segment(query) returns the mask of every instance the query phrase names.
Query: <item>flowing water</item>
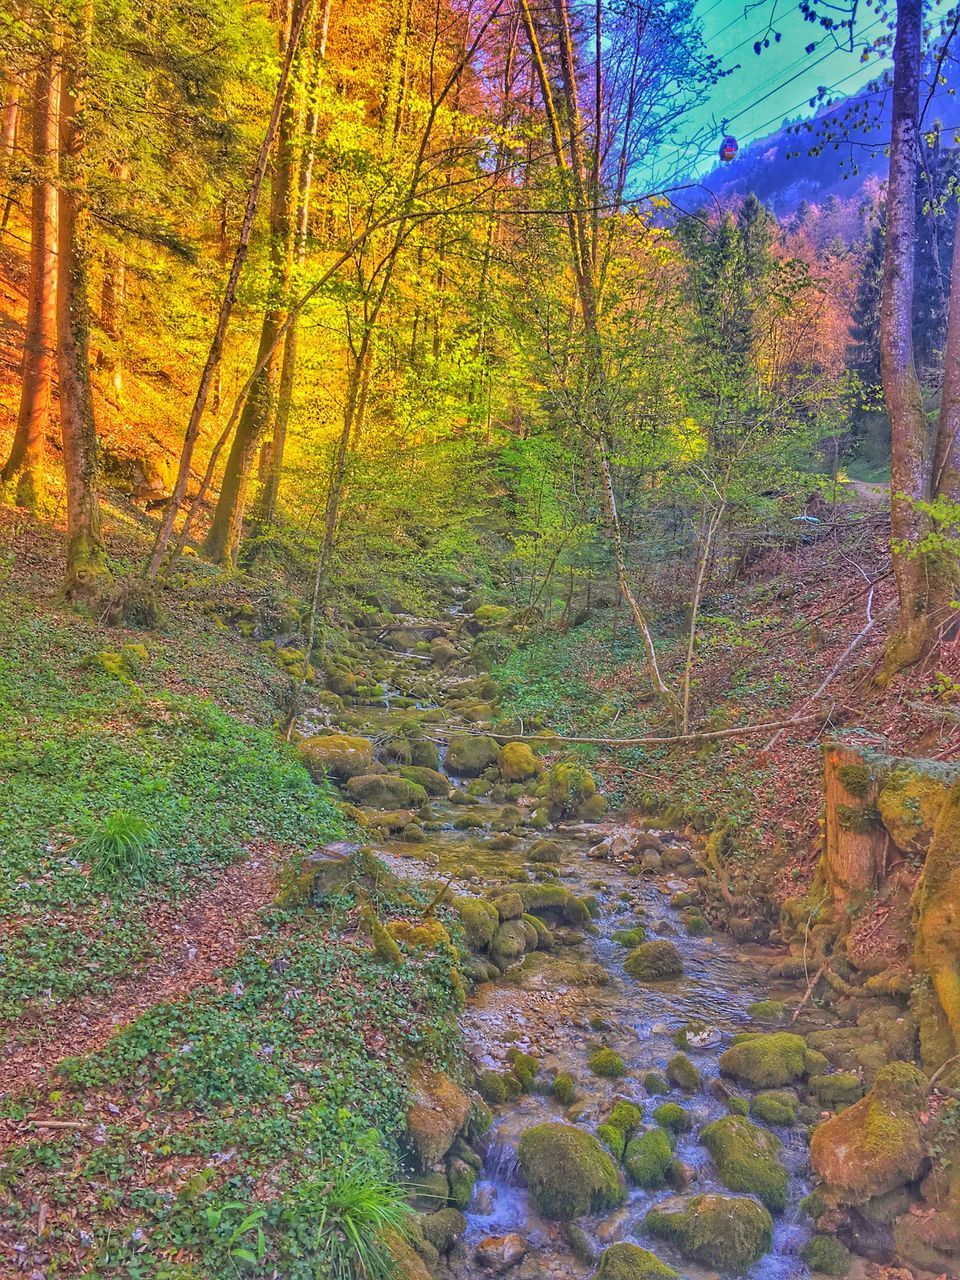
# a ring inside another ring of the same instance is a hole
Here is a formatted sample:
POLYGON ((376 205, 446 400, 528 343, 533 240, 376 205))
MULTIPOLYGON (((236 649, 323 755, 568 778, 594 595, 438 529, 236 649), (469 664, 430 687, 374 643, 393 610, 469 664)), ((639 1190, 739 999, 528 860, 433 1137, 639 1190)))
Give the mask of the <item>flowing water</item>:
MULTIPOLYGON (((766 974, 776 955, 760 947, 742 947, 721 933, 691 939, 669 899, 694 883, 670 873, 638 875, 635 863, 588 859, 587 851, 618 823, 568 825, 546 833, 531 831, 511 850, 493 849, 491 832, 463 832, 452 826, 465 809, 442 800, 430 802, 440 829, 428 832, 425 843, 383 842, 376 847, 402 875, 454 875, 453 892, 477 894, 525 875, 529 846, 545 834, 563 847, 559 882, 578 895, 593 895, 599 904, 589 931, 556 928, 554 957, 565 963, 602 965, 606 985, 571 983, 570 966, 546 961, 524 979, 481 983, 461 1019, 469 1057, 478 1069, 506 1070, 508 1050, 519 1048, 540 1058, 540 1074, 532 1091, 497 1108, 485 1146, 484 1167, 467 1212, 467 1233, 441 1266, 440 1275, 466 1280, 491 1275, 475 1261, 476 1246, 486 1238, 516 1232, 528 1243, 527 1260, 507 1273, 521 1280, 574 1280, 594 1274, 595 1266, 575 1258, 562 1227, 538 1217, 530 1203, 517 1164, 516 1147, 522 1130, 538 1122, 571 1120, 593 1132, 615 1099, 627 1098, 641 1105, 646 1123, 660 1102, 679 1101, 695 1121, 691 1132, 678 1136, 675 1155, 687 1168, 692 1193, 717 1190, 726 1194, 697 1135, 702 1125, 729 1112, 720 1095, 717 1058, 738 1031, 770 1029, 753 1022, 747 1009, 756 1001, 796 995, 796 988, 779 992, 766 974), (660 983, 637 982, 624 971, 625 951, 612 934, 637 922, 645 924, 648 937, 667 936, 683 954, 684 977, 660 983), (673 1034, 694 1020, 708 1024, 707 1044, 687 1051, 704 1078, 699 1090, 648 1096, 642 1083, 647 1071, 661 1070, 677 1051, 673 1034), (587 1058, 599 1045, 608 1045, 624 1059, 628 1074, 612 1081, 591 1074, 587 1058), (573 1111, 565 1109, 548 1088, 554 1072, 571 1071, 579 1086, 573 1111)), ((809 1188, 805 1182, 806 1145, 800 1130, 771 1127, 783 1143, 782 1157, 791 1175, 788 1207, 775 1217, 774 1248, 747 1273, 752 1280, 787 1280, 808 1274, 800 1255, 810 1228, 797 1203, 809 1188)), ((631 1186, 623 1208, 578 1222, 598 1255, 607 1244, 626 1239, 652 1250, 687 1276, 700 1280, 714 1273, 683 1261, 662 1243, 643 1238, 642 1223, 648 1208, 677 1194, 670 1190, 650 1192, 631 1186)), ((387 687, 381 707, 367 709, 367 732, 374 738, 396 723, 392 709, 398 689, 387 687)), ((408 694, 423 673, 419 654, 392 653, 402 674, 401 690, 408 694)), ((503 806, 483 799, 470 811, 489 821, 503 806)), ((660 832, 666 845, 683 845, 682 837, 660 832)))

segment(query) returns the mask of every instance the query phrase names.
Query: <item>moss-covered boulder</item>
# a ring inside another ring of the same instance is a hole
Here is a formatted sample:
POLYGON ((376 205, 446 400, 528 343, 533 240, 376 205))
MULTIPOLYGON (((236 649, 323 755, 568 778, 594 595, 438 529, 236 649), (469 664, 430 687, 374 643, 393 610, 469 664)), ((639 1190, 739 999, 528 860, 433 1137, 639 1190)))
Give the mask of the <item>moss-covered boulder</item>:
POLYGON ((682 1134, 690 1131, 693 1123, 685 1108, 676 1103, 668 1102, 659 1105, 653 1112, 653 1118, 656 1124, 674 1134, 682 1134))
POLYGON ((781 1087, 802 1079, 809 1074, 819 1074, 827 1063, 823 1056, 809 1049, 801 1036, 786 1032, 748 1034, 738 1037, 734 1044, 718 1057, 721 1072, 752 1088, 765 1089, 781 1087))
POLYGON ((688 1092, 692 1092, 701 1086, 702 1076, 699 1070, 685 1053, 679 1052, 667 1062, 666 1073, 669 1080, 678 1087, 688 1092))
POLYGON ((670 1083, 665 1074, 661 1071, 653 1070, 645 1073, 643 1080, 644 1088, 647 1094, 654 1095, 665 1094, 670 1092, 670 1083))
POLYGON ((673 1157, 672 1145, 665 1131, 660 1128, 651 1128, 628 1142, 623 1157, 624 1164, 632 1181, 642 1188, 650 1190, 660 1188, 666 1184, 673 1157))
POLYGON ((825 1106, 847 1106, 857 1101, 863 1096, 864 1086, 858 1075, 846 1072, 838 1072, 818 1076, 810 1081, 810 1091, 819 1103, 825 1106))
POLYGON ((611 1078, 616 1078, 625 1074, 626 1068, 622 1057, 609 1047, 604 1046, 594 1051, 591 1055, 588 1062, 591 1071, 596 1075, 611 1078))
POLYGON ((853 1261, 851 1253, 836 1237, 820 1234, 813 1237, 804 1247, 803 1257, 814 1273, 839 1278, 846 1275, 853 1261))
POLYGON ((422 787, 430 797, 446 797, 450 790, 450 781, 443 773, 424 766, 409 765, 401 767, 400 774, 409 781, 422 787))
POLYGON ((502 969, 519 960, 529 948, 527 931, 523 921, 515 918, 499 925, 491 944, 491 957, 496 965, 502 969))
POLYGON ((680 953, 674 944, 665 939, 656 940, 642 943, 629 953, 624 963, 627 974, 639 981, 652 982, 666 980, 683 975, 683 962, 680 953))
POLYGON ((508 891, 495 896, 492 905, 496 908, 500 921, 504 922, 520 918, 525 912, 525 904, 523 898, 516 891, 508 891))
POLYGON ((440 1255, 449 1251, 465 1232, 467 1223, 462 1212, 454 1208, 443 1208, 433 1213, 422 1216, 419 1220, 420 1228, 424 1237, 432 1244, 440 1255))
POLYGON ((421 1065, 417 1067, 411 1080, 411 1101, 407 1114, 407 1136, 422 1168, 429 1168, 447 1154, 459 1134, 466 1129, 471 1113, 470 1098, 446 1074, 421 1065))
POLYGON ((576 1080, 570 1072, 558 1072, 554 1077, 552 1085, 554 1094, 561 1105, 568 1107, 577 1099, 576 1080))
POLYGON ((536 794, 542 798, 552 819, 579 817, 592 821, 602 816, 604 806, 594 779, 588 770, 581 765, 570 762, 558 762, 545 772, 536 794))
POLYGON ((554 865, 559 864, 562 858, 562 849, 556 842, 546 839, 541 839, 534 842, 529 851, 528 858, 532 862, 554 865))
POLYGON ((459 777, 477 777, 486 769, 498 762, 500 749, 494 739, 481 735, 460 734, 450 737, 444 764, 448 772, 459 777))
POLYGON ((340 781, 346 781, 356 776, 365 774, 372 764, 372 744, 368 739, 344 734, 332 734, 307 738, 300 742, 298 749, 300 757, 311 776, 318 781, 328 774, 340 781))
POLYGON ((427 768, 438 772, 440 767, 439 750, 435 743, 425 738, 414 738, 411 742, 411 766, 427 768))
POLYGON ((766 1090, 755 1094, 750 1103, 750 1112, 758 1119, 769 1124, 785 1126, 793 1126, 797 1123, 799 1102, 795 1093, 786 1089, 766 1090))
POLYGON ((783 1210, 786 1203, 788 1174, 779 1157, 781 1142, 775 1135, 758 1127, 745 1118, 737 1115, 727 1115, 706 1126, 701 1133, 702 1140, 712 1156, 721 1182, 732 1190, 756 1195, 767 1208, 773 1211, 783 1210))
POLYGON ((609 1150, 616 1160, 622 1160, 627 1140, 625 1135, 621 1130, 607 1122, 597 1126, 596 1135, 599 1141, 609 1150))
POLYGON ((881 1069, 871 1089, 864 1098, 819 1125, 813 1134, 810 1150, 811 1163, 818 1177, 851 1203, 882 1195, 916 1179, 922 1171, 926 1157, 920 1131, 919 1116, 926 1099, 926 1077, 911 1063, 895 1062, 881 1069))
POLYGON ((553 883, 538 883, 534 884, 521 884, 509 886, 507 892, 515 893, 521 900, 523 912, 557 919, 568 925, 577 926, 585 924, 589 919, 589 909, 585 902, 560 885, 553 883))
POLYGON ((621 1242, 608 1247, 601 1256, 594 1280, 678 1280, 679 1273, 665 1263, 654 1254, 627 1242, 621 1242))
POLYGON ((637 1104, 621 1098, 613 1106, 606 1122, 628 1136, 639 1126, 642 1119, 642 1110, 637 1104))
POLYGON ((718 1194, 702 1194, 687 1200, 669 1201, 650 1211, 643 1222, 647 1232, 674 1245, 684 1257, 720 1271, 741 1276, 772 1247, 772 1221, 769 1211, 753 1199, 744 1197, 735 1198, 718 1194))
POLYGON ((522 782, 536 777, 541 771, 540 763, 529 746, 522 742, 507 743, 500 749, 498 761, 501 777, 506 782, 522 782))
POLYGON ((483 951, 489 948, 500 922, 498 910, 494 904, 485 900, 462 897, 456 900, 455 907, 462 924, 467 945, 474 951, 483 951))
POLYGON ((560 1123, 543 1123, 523 1131, 518 1147, 519 1164, 536 1210, 547 1217, 565 1222, 593 1212, 600 1212, 617 1207, 625 1199, 625 1189, 615 1162, 594 1136, 574 1126, 560 1123))
POLYGON ((919 765, 915 767, 905 765, 894 769, 879 792, 876 803, 884 826, 896 846, 906 852, 925 854, 929 851, 935 825, 947 795, 949 782, 919 765))
POLYGON ((422 807, 427 801, 427 793, 423 787, 399 775, 381 774, 361 774, 350 778, 346 785, 347 792, 354 803, 382 810, 397 810, 422 807))

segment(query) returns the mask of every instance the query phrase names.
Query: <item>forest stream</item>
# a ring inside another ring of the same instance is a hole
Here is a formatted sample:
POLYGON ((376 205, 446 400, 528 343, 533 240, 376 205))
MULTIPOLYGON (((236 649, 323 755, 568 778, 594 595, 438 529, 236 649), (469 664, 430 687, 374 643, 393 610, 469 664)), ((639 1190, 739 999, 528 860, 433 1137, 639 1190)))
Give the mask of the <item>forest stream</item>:
MULTIPOLYGON (((650 1208, 679 1204, 678 1193, 730 1195, 700 1137, 705 1125, 748 1108, 748 1096, 719 1071, 718 1058, 739 1033, 784 1029, 806 983, 775 981, 768 972, 785 953, 761 945, 745 945, 708 928, 694 906, 699 901, 697 851, 685 836, 614 817, 600 822, 560 821, 547 832, 519 824, 507 835, 501 791, 465 798, 469 780, 445 769, 451 795, 430 800, 428 831, 376 841, 375 852, 399 877, 414 881, 448 879, 455 898, 489 896, 516 882, 557 884, 591 908, 589 924, 575 928, 547 908, 548 940, 495 980, 476 983, 461 1019, 467 1057, 479 1082, 509 1075, 516 1052, 536 1058, 535 1077, 519 1096, 494 1103, 492 1125, 478 1146, 484 1159, 465 1210, 467 1228, 437 1272, 461 1280, 510 1272, 520 1280, 592 1276, 601 1251, 619 1240, 641 1245, 690 1278, 716 1274, 644 1232, 644 1219, 650 1208), (636 1104, 642 1113, 633 1133, 653 1132, 663 1103, 673 1103, 672 1155, 661 1186, 646 1189, 628 1177, 625 1201, 612 1211, 588 1213, 572 1229, 539 1215, 533 1205, 517 1158, 521 1133, 544 1122, 571 1122, 593 1134, 621 1099, 636 1104), (626 972, 627 933, 639 925, 646 940, 668 939, 682 956, 683 974, 662 981, 639 981, 626 972), (604 1047, 620 1057, 623 1074, 599 1075, 590 1060, 604 1047), (555 866, 530 860, 531 850, 546 836, 559 854, 555 866), (557 1098, 556 1078, 572 1078, 574 1097, 557 1098)), ((801 1127, 763 1123, 752 1110, 750 1122, 775 1135, 787 1176, 784 1208, 773 1214, 772 1246, 743 1274, 777 1280, 810 1273, 800 1254, 813 1229, 798 1202, 808 1193, 807 1146, 801 1127)), ((434 684, 435 702, 423 696, 431 677, 420 653, 389 651, 393 673, 383 678, 382 706, 363 710, 376 755, 410 710, 409 692, 419 690, 418 715, 450 698, 450 684, 434 684)), ((826 1014, 808 1005, 794 1029, 807 1033, 825 1025, 826 1014)), ((407 631, 428 636, 431 629, 415 619, 405 619, 407 631)), ((444 769, 446 728, 438 723, 435 735, 444 769)), ((517 800, 524 824, 528 822, 533 800, 517 800)), ((815 1120, 818 1110, 800 1105, 801 1118, 815 1120)), ((316 730, 315 713, 307 713, 307 727, 316 730)))

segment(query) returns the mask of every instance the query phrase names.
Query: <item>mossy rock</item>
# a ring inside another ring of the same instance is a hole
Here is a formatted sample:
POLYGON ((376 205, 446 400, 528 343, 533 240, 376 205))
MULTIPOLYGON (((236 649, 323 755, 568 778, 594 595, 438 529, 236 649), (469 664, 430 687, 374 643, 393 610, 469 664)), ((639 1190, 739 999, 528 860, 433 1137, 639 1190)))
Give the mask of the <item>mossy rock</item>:
POLYGON ((665 939, 659 939, 643 943, 632 951, 626 958, 624 964, 627 973, 637 981, 653 982, 675 978, 683 974, 683 962, 680 953, 672 943, 665 939))
POLYGON ((529 851, 528 855, 529 861, 539 863, 555 865, 560 863, 562 858, 562 849, 556 842, 546 839, 541 839, 534 842, 529 851))
POLYGON ((524 914, 525 906, 523 899, 516 891, 509 891, 493 898, 493 905, 496 909, 501 922, 518 919, 524 914))
POLYGON ((617 1078, 625 1074, 626 1068, 622 1057, 609 1047, 601 1047, 591 1054, 588 1064, 590 1069, 594 1074, 602 1077, 617 1078))
POLYGON ((589 910, 587 904, 560 885, 551 883, 509 885, 508 892, 517 894, 521 901, 523 911, 531 914, 553 916, 572 926, 584 925, 589 919, 589 910))
POLYGON ((749 1034, 742 1036, 718 1058, 721 1072, 752 1088, 769 1089, 791 1084, 823 1068, 819 1058, 814 1058, 802 1037, 788 1032, 749 1034))
POLYGON ((501 628, 509 624, 512 614, 509 607, 492 604, 484 604, 475 609, 473 616, 474 621, 483 629, 501 628))
POLYGON ((755 1094, 750 1103, 750 1113, 765 1123, 791 1127, 797 1125, 799 1100, 791 1090, 781 1089, 779 1090, 766 1090, 755 1094))
POLYGON ((610 976, 607 970, 599 963, 562 959, 539 950, 525 956, 522 962, 511 971, 511 978, 527 989, 541 989, 545 984, 553 988, 560 986, 580 987, 603 986, 610 984, 610 976))
POLYGON ((781 1211, 786 1205, 788 1174, 779 1157, 781 1142, 775 1135, 754 1125, 744 1117, 728 1115, 706 1126, 701 1133, 702 1140, 713 1157, 721 1182, 731 1190, 756 1195, 770 1211, 781 1211))
POLYGON ((607 1248, 601 1256, 599 1266, 592 1280, 679 1280, 679 1273, 662 1261, 654 1254, 628 1242, 620 1242, 607 1248))
POLYGON ((670 1083, 665 1074, 659 1071, 648 1071, 643 1078, 643 1083, 645 1091, 649 1094, 654 1095, 665 1094, 670 1092, 671 1087, 670 1083))
POLYGON ((471 1200, 478 1176, 477 1170, 462 1159, 456 1158, 448 1162, 448 1177, 450 1185, 450 1203, 457 1209, 462 1211, 466 1209, 471 1200))
POLYGON ((524 923, 519 918, 502 923, 498 928, 491 944, 491 956, 495 964, 502 969, 521 958, 528 949, 528 937, 524 923))
POLYGON ((614 1209, 625 1200, 625 1189, 616 1165, 610 1155, 594 1136, 574 1126, 560 1123, 543 1123, 523 1131, 518 1146, 519 1163, 534 1206, 545 1217, 567 1222, 591 1213, 614 1209))
POLYGON ((646 927, 641 924, 635 924, 629 927, 617 929, 612 935, 612 939, 621 946, 631 950, 635 949, 646 941, 646 927))
POLYGON ((835 1236, 816 1235, 804 1246, 803 1257, 813 1272, 832 1277, 845 1277, 853 1261, 852 1254, 835 1236))
POLYGON ((639 1127, 642 1119, 642 1110, 637 1104, 620 1098, 614 1105, 605 1123, 615 1127, 628 1136, 639 1127))
MULTIPOLYGON (((589 820, 597 820, 589 815, 583 810, 588 809, 590 815, 596 813, 598 806, 589 804, 598 796, 596 783, 589 771, 581 765, 569 762, 558 762, 545 772, 536 794, 544 800, 550 817, 554 820, 579 816, 589 820)), ((603 815, 602 797, 598 817, 603 815)))
POLYGON ((420 1065, 415 1071, 411 1083, 412 1100, 407 1113, 407 1135, 422 1167, 427 1168, 437 1163, 449 1150, 457 1136, 465 1129, 471 1114, 470 1098, 444 1073, 420 1065))
POLYGON ((500 748, 493 738, 480 735, 460 734, 450 737, 444 764, 448 772, 457 776, 474 778, 479 776, 486 769, 498 762, 500 748))
POLYGON ((623 1131, 607 1122, 597 1126, 596 1136, 618 1161, 622 1160, 627 1140, 623 1131))
POLYGON ((298 754, 312 777, 319 782, 327 773, 340 781, 346 781, 353 777, 365 774, 372 763, 372 745, 369 739, 342 734, 332 734, 308 738, 298 743, 298 754))
POLYGON ((522 742, 507 743, 500 749, 498 761, 501 777, 508 783, 525 781, 536 777, 541 771, 540 763, 529 746, 522 742))
POLYGON ((465 938, 470 949, 478 952, 488 949, 499 926, 499 914, 495 905, 485 900, 461 897, 457 899, 454 905, 463 926, 465 938))
POLYGON ((688 1092, 692 1092, 699 1088, 702 1082, 702 1075, 698 1069, 685 1053, 681 1052, 672 1057, 667 1064, 666 1071, 668 1079, 680 1088, 688 1092))
POLYGON ((395 941, 404 945, 411 950, 451 950, 451 939, 448 931, 441 921, 432 918, 414 921, 396 919, 389 921, 386 927, 395 941))
POLYGON ((438 773, 440 767, 439 750, 435 743, 426 739, 417 738, 411 741, 411 766, 425 768, 438 773))
POLYGON ((530 1090, 539 1071, 539 1061, 535 1055, 525 1053, 519 1049, 513 1048, 507 1052, 507 1059, 515 1075, 525 1090, 530 1090))
POLYGON ((423 787, 429 797, 446 797, 450 789, 449 779, 442 773, 424 766, 409 765, 401 767, 400 774, 409 781, 423 787))
POLYGON ((652 1128, 627 1142, 623 1160, 629 1176, 636 1185, 648 1190, 658 1189, 666 1184, 673 1157, 673 1149, 669 1138, 662 1128, 652 1128))
POLYGON ((879 792, 876 803, 884 826, 896 846, 905 852, 923 854, 929 851, 937 819, 946 799, 949 788, 947 781, 903 765, 894 770, 879 792))
POLYGON ((653 1118, 656 1124, 674 1134, 682 1134, 690 1131, 693 1123, 685 1108, 676 1103, 668 1102, 659 1105, 653 1112, 653 1118))
POLYGON ((919 1114, 926 1101, 927 1078, 911 1063, 895 1062, 882 1068, 870 1090, 864 1098, 819 1125, 812 1135, 810 1150, 811 1163, 819 1178, 828 1184, 847 1202, 855 1204, 864 1199, 882 1195, 914 1180, 922 1170, 926 1155, 920 1132, 919 1114))
POLYGON ((362 774, 351 777, 346 784, 346 789, 351 800, 356 803, 382 810, 416 809, 427 803, 427 793, 423 787, 399 775, 379 774, 362 774))
POLYGON ((818 1102, 826 1106, 847 1106, 857 1101, 863 1096, 864 1087, 860 1077, 852 1073, 839 1072, 815 1077, 810 1083, 810 1090, 818 1102))
POLYGON ((772 1247, 772 1221, 769 1211, 755 1200, 746 1197, 734 1198, 718 1194, 702 1194, 687 1200, 672 1201, 659 1205, 647 1214, 643 1224, 647 1232, 674 1245, 684 1257, 720 1271, 741 1276, 772 1247))
POLYGON ((552 1086, 554 1094, 558 1100, 563 1106, 567 1107, 573 1104, 577 1095, 575 1079, 571 1073, 565 1072, 558 1072, 554 1077, 552 1086))
POLYGON ((508 1100, 509 1093, 502 1074, 491 1069, 487 1069, 479 1074, 476 1081, 476 1087, 484 1102, 491 1106, 503 1104, 508 1100))
POLYGON ((786 1007, 782 1001, 772 1000, 756 1001, 748 1007, 747 1013, 756 1021, 771 1025, 777 1025, 782 1023, 785 1017, 786 1007))
POLYGON ((434 1247, 439 1254, 447 1253, 466 1231, 467 1223, 463 1213, 455 1208, 445 1208, 431 1214, 423 1215, 419 1220, 419 1225, 423 1235, 434 1247))

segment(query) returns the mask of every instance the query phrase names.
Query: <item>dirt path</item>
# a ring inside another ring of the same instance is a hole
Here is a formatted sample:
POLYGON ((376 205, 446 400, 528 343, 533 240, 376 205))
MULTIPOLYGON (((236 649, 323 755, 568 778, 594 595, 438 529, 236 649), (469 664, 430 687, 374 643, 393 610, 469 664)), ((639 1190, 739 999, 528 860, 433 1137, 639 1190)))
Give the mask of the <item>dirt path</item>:
POLYGON ((121 982, 108 994, 70 999, 31 1022, 20 1018, 0 1056, 0 1096, 14 1096, 44 1081, 62 1060, 99 1049, 122 1027, 159 1003, 182 998, 197 986, 213 982, 216 972, 234 961, 263 908, 272 901, 277 870, 283 853, 274 846, 256 845, 246 861, 232 865, 208 890, 179 908, 159 907, 149 923, 160 957, 141 972, 121 982))

